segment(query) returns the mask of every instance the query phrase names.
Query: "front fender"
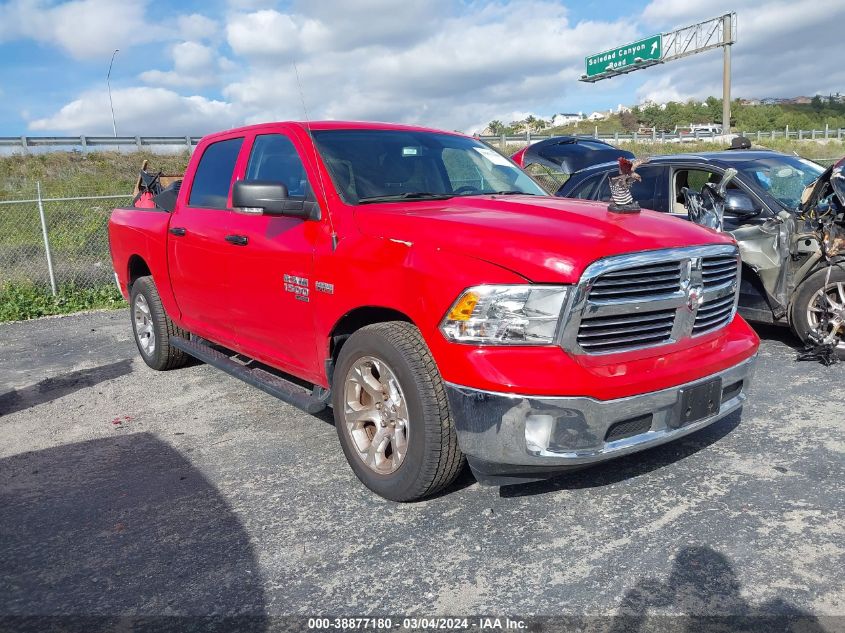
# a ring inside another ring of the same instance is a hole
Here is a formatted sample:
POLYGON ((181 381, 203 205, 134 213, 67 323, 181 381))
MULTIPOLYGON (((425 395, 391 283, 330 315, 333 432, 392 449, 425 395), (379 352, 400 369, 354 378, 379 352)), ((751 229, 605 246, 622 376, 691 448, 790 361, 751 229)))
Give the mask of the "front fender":
POLYGON ((343 316, 359 307, 378 307, 394 310, 407 316, 419 329, 442 372, 447 370, 442 362, 448 346, 455 346, 444 339, 438 328, 441 319, 463 290, 473 285, 484 284, 528 283, 524 278, 513 272, 489 262, 432 247, 394 240, 363 236, 354 242, 342 240, 336 253, 316 258, 315 281, 332 284, 332 294, 317 291, 312 294, 317 331, 322 341, 319 352, 322 363, 328 358, 330 332, 343 316))

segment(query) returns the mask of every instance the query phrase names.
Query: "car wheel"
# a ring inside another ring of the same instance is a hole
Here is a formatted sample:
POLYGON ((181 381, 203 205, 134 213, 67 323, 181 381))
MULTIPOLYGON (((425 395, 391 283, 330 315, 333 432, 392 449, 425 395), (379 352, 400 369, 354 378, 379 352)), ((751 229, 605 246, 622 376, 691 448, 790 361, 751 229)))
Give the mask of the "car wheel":
POLYGON ((791 307, 791 326, 796 335, 804 342, 808 341, 810 332, 819 329, 824 307, 825 303, 832 314, 823 335, 839 335, 839 341, 836 351, 838 357, 845 360, 845 269, 838 265, 816 271, 798 286, 791 307))
POLYGON ((336 429, 346 458, 356 475, 364 485, 381 496, 394 501, 411 501, 432 495, 449 485, 459 473, 465 461, 459 447, 448 404, 445 388, 434 360, 417 328, 406 322, 388 322, 367 326, 354 333, 342 346, 333 375, 333 406, 336 429))
POLYGON ((167 370, 183 366, 188 360, 188 356, 183 352, 170 345, 170 336, 188 337, 187 332, 176 326, 166 314, 151 275, 139 278, 132 284, 130 296, 130 315, 135 341, 142 358, 148 366, 156 370, 167 370))

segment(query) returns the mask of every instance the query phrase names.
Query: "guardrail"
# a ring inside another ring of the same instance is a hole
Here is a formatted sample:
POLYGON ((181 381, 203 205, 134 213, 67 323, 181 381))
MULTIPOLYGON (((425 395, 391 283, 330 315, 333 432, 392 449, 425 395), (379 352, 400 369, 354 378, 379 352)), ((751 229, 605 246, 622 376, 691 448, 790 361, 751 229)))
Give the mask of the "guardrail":
MULTIPOLYGON (((629 133, 584 133, 566 134, 580 138, 594 138, 607 141, 624 142, 662 142, 721 141, 728 142, 736 135, 744 136, 752 140, 777 139, 815 140, 831 139, 842 140, 845 136, 845 128, 828 128, 820 130, 792 130, 788 129, 750 132, 746 131, 739 131, 726 134, 698 131, 677 133, 661 132, 653 131, 647 134, 629 133)), ((515 135, 482 135, 477 137, 487 142, 500 143, 519 143, 534 142, 553 137, 558 135, 539 132, 528 132, 515 135)))
POLYGON ((190 149, 197 144, 202 136, 90 136, 82 135, 73 137, 69 136, 34 136, 0 137, 0 148, 5 147, 27 150, 31 148, 56 147, 108 147, 133 146, 139 149, 144 147, 159 146, 182 146, 190 149))
MULTIPOLYGON (((0 149, 5 148, 16 150, 44 149, 64 147, 86 149, 94 147, 131 147, 137 149, 156 147, 183 147, 191 149, 199 142, 202 136, 81 136, 26 136, 0 137, 0 149)), ((670 133, 653 131, 649 134, 627 133, 599 133, 596 129, 593 133, 573 134, 578 137, 591 138, 614 142, 683 142, 700 141, 727 142, 737 133, 753 140, 777 139, 815 140, 830 139, 842 140, 845 136, 845 128, 827 128, 819 130, 792 130, 788 129, 749 132, 744 131, 728 134, 718 134, 711 132, 670 133)), ((540 132, 526 132, 521 134, 501 135, 482 135, 477 138, 504 148, 507 144, 536 142, 556 135, 540 132)))

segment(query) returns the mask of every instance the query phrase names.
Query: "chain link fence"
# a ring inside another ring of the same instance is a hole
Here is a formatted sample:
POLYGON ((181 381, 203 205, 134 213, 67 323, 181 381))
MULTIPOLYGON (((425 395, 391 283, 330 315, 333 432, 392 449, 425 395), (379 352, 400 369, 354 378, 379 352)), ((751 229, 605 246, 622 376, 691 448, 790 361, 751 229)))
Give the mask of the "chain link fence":
POLYGON ((10 283, 33 284, 47 288, 55 295, 60 287, 70 285, 79 288, 93 288, 114 283, 109 251, 107 225, 112 208, 131 204, 132 196, 126 195, 63 197, 44 197, 38 185, 35 197, 17 200, 0 200, 0 286, 10 283))

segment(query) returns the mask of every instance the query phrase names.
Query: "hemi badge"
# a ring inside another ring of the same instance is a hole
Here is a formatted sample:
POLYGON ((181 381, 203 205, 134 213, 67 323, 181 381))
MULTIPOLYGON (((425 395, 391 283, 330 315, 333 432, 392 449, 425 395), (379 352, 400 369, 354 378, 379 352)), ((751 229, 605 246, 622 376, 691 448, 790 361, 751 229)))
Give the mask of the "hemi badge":
POLYGON ((315 284, 315 289, 320 292, 328 294, 334 294, 334 285, 326 282, 318 281, 315 284))

